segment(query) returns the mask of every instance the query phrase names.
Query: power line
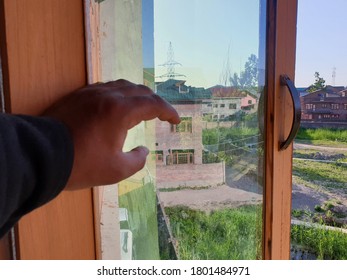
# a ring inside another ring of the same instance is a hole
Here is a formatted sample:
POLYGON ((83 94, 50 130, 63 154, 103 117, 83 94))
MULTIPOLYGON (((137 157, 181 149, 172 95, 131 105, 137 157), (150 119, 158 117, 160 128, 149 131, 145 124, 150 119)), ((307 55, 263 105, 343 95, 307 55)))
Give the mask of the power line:
POLYGON ((260 136, 260 134, 252 136, 244 138, 243 138, 236 140, 231 140, 223 142, 222 142, 215 144, 207 144, 204 146, 214 146, 226 144, 230 144, 244 141, 248 139, 249 139, 260 136))

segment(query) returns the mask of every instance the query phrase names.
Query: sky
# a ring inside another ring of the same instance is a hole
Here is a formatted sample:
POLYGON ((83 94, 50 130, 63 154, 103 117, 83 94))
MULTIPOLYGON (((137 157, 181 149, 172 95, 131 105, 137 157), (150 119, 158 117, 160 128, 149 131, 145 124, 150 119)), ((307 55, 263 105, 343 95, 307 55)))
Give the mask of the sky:
POLYGON ((335 86, 347 86, 347 15, 347 0, 299 0, 297 32, 296 67, 296 76, 295 81, 297 87, 304 87, 314 83, 314 74, 317 70, 326 81, 326 84, 332 85, 332 78, 333 68, 336 68, 335 86))
MULTIPOLYGON (((208 87, 224 83, 223 75, 228 71, 232 73, 242 71, 247 58, 252 54, 263 57, 264 39, 264 33, 258 25, 265 19, 260 19, 260 13, 259 0, 143 0, 144 48, 144 67, 155 67, 156 77, 165 74, 168 70, 162 66, 168 59, 168 48, 171 41, 174 53, 174 60, 182 64, 175 67, 175 72, 186 76, 176 77, 185 80, 187 85, 208 87)), ((326 84, 333 85, 332 75, 335 68, 335 85, 347 86, 347 15, 347 0, 298 0, 297 38, 295 83, 297 87, 307 87, 314 82, 314 74, 316 70, 326 80, 326 84)))
POLYGON ((186 80, 187 85, 210 87, 222 83, 223 71, 238 72, 242 69, 248 57, 252 54, 258 55, 259 43, 259 1, 251 0, 177 0, 154 0, 154 62, 156 71, 155 75, 159 76, 166 73, 168 69, 158 66, 167 62, 169 44, 171 41, 174 53, 174 60, 182 64, 175 67, 175 72, 186 76, 177 78, 186 80))

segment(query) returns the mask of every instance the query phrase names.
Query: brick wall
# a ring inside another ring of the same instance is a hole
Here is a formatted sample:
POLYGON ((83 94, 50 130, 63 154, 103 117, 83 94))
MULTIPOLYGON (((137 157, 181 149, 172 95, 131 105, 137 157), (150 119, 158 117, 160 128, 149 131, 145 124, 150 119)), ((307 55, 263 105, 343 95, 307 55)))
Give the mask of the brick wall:
POLYGON ((157 166, 156 171, 156 184, 158 188, 166 188, 184 186, 196 187, 197 186, 211 186, 224 183, 225 181, 225 167, 223 162, 219 163, 205 164, 186 164, 178 165, 162 166, 157 166))

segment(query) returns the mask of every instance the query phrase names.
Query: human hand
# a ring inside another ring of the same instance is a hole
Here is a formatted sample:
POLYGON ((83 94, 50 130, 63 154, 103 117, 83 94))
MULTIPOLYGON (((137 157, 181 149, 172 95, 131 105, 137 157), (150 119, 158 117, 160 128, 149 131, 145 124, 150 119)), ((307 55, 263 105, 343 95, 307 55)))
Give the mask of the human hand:
POLYGON ((96 84, 84 87, 65 97, 46 110, 43 115, 54 118, 66 124, 72 136, 74 144, 74 161, 72 171, 66 187, 67 190, 74 190, 89 187, 116 183, 132 175, 143 168, 149 151, 146 147, 139 146, 128 152, 122 152, 123 146, 128 130, 143 121, 150 120, 157 117, 161 120, 176 124, 180 122, 178 114, 171 105, 143 85, 136 85, 125 80, 118 80, 113 82, 96 84))

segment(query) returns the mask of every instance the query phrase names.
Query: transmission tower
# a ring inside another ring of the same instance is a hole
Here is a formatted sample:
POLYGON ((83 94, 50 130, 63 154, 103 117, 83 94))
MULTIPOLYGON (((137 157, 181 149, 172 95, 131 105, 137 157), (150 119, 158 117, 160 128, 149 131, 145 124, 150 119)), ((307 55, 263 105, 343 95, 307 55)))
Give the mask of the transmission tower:
POLYGON ((167 55, 167 61, 164 63, 159 65, 159 66, 163 66, 167 68, 167 73, 164 74, 160 76, 157 77, 160 78, 164 78, 173 79, 176 77, 185 77, 185 75, 181 74, 175 72, 175 65, 182 65, 182 64, 174 60, 174 53, 172 45, 172 44, 170 41, 167 55))
POLYGON ((335 86, 336 70, 336 67, 333 67, 332 74, 332 86, 335 86))

